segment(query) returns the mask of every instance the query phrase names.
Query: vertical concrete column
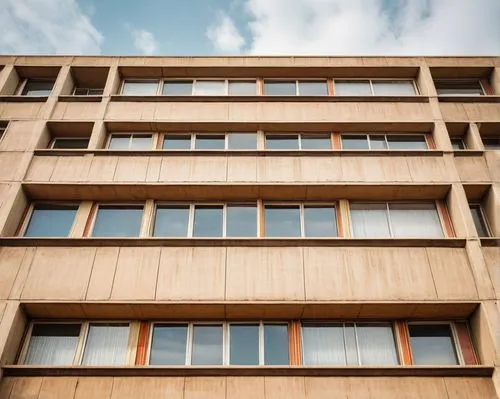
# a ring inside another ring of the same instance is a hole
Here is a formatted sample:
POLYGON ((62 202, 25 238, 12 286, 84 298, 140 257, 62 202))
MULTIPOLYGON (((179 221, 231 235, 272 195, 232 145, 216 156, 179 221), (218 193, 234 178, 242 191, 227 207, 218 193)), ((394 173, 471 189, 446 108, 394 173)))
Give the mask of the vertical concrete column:
POLYGON ((0 324, 0 364, 11 364, 14 362, 23 337, 27 321, 19 301, 8 300, 4 302, 5 308, 0 324))
POLYGON ((104 147, 107 137, 107 130, 104 122, 101 118, 101 120, 96 120, 94 124, 89 143, 88 148, 90 150, 105 148, 104 147))
POLYGON ((0 209, 0 236, 7 237, 14 236, 18 228, 21 223, 26 210, 27 210, 29 205, 26 197, 22 189, 20 181, 15 183, 10 183, 8 189, 2 193, 2 206, 0 209))
POLYGON ((18 87, 20 79, 15 69, 14 65, 6 65, 0 72, 0 95, 14 95, 17 87, 18 87))
POLYGON ((472 122, 469 125, 469 129, 467 133, 467 145, 469 149, 478 150, 484 150, 484 148, 480 134, 478 125, 476 123, 472 122))
POLYGON ((487 194, 483 204, 483 208, 486 214, 487 219, 491 232, 492 236, 496 237, 500 237, 500 183, 494 183, 491 187, 487 194))
POLYGON ((69 237, 73 237, 77 238, 79 237, 83 237, 86 225, 91 214, 93 203, 92 201, 82 201, 79 207, 74 220, 73 226, 70 232, 69 237))
POLYGON ((108 97, 115 94, 118 94, 119 86, 120 88, 121 79, 118 68, 118 60, 113 60, 113 64, 110 66, 106 83, 104 88, 103 95, 104 97, 108 97))
POLYGON ((456 235, 458 238, 469 237, 477 238, 477 234, 470 211, 465 191, 461 183, 453 183, 447 197, 447 205, 456 235))
POLYGON ((437 120, 434 127, 433 137, 436 144, 436 149, 444 151, 451 151, 453 150, 450 139, 448 130, 447 130, 445 122, 437 120))
POLYGON ((43 119, 48 120, 52 117, 53 111, 54 111, 58 101, 58 97, 67 83, 67 80, 70 79, 70 65, 63 65, 60 69, 56 81, 52 90, 40 113, 40 117, 43 119))
POLYGON ((432 97, 437 97, 437 94, 434 83, 431 73, 430 68, 425 64, 424 60, 420 66, 419 74, 417 78, 417 82, 420 92, 420 94, 425 96, 432 97))
POLYGON ((495 95, 500 95, 500 66, 496 66, 493 70, 491 74, 490 81, 491 86, 495 95))

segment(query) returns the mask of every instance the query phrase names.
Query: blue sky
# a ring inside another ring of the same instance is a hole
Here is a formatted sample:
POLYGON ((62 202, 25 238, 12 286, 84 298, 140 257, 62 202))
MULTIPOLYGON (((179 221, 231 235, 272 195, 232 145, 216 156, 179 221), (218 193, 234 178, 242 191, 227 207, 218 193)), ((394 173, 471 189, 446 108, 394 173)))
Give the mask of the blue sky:
POLYGON ((500 55, 500 0, 141 0, 0 0, 0 54, 86 54, 119 55, 406 55, 500 55))

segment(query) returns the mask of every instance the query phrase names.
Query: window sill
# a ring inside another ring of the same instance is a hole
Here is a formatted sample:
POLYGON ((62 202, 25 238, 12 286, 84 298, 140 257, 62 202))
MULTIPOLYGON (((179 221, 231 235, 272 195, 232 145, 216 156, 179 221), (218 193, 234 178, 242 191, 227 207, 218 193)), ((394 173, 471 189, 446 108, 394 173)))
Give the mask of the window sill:
POLYGON ((500 237, 481 237, 480 239, 482 247, 500 247, 500 237))
POLYGON ((61 102, 101 102, 103 96, 99 95, 60 95, 57 99, 61 102))
POLYGON ((11 95, 6 95, 8 96, 2 95, 4 96, 0 96, 0 102, 23 102, 21 103, 30 102, 43 102, 47 101, 48 97, 49 96, 33 96, 11 95))
POLYGON ((424 376, 432 377, 437 376, 442 377, 449 376, 472 377, 489 377, 493 375, 494 368, 490 366, 398 366, 387 367, 381 366, 335 367, 309 366, 180 366, 165 367, 161 366, 131 366, 127 367, 75 366, 66 367, 50 366, 7 365, 2 368, 3 376, 97 376, 213 376, 342 376, 381 376, 385 377, 390 376, 398 377, 407 376, 411 377, 424 376))
POLYGON ((429 102, 429 97, 416 95, 414 96, 275 96, 267 95, 239 96, 220 95, 214 96, 167 96, 161 95, 143 96, 111 95, 111 101, 116 102, 400 102, 423 103, 429 102))
POLYGON ((449 95, 451 96, 437 96, 439 102, 445 102, 450 103, 448 102, 478 103, 496 103, 500 102, 500 95, 494 95, 472 96, 463 96, 459 95, 455 96, 449 95))
POLYGON ((481 156, 485 153, 484 152, 483 150, 472 150, 464 149, 462 150, 453 150, 453 153, 455 157, 462 157, 477 156, 481 156))
POLYGON ((1 237, 0 242, 1 246, 31 247, 35 246, 54 247, 102 247, 131 246, 154 247, 162 246, 183 247, 237 247, 241 246, 254 247, 434 247, 465 248, 466 239, 456 238, 334 238, 168 238, 146 237, 142 238, 94 237, 60 238, 8 237, 1 237))

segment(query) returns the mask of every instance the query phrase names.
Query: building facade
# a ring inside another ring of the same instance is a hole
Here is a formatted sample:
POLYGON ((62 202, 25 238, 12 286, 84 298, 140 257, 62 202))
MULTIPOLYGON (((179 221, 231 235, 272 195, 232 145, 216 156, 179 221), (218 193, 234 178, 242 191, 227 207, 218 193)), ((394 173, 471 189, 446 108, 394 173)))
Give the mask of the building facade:
POLYGON ((500 57, 401 57, 112 57, 0 56, 0 398, 100 398, 266 399, 379 398, 494 399, 500 391, 500 57))

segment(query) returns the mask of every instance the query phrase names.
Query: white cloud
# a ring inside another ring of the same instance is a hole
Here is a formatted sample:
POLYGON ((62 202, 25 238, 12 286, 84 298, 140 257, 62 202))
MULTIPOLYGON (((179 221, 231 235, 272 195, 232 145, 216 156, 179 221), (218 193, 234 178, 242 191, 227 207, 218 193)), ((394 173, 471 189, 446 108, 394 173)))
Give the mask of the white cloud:
POLYGON ((142 53, 142 54, 149 55, 156 53, 158 46, 154 36, 152 32, 145 30, 132 28, 131 31, 134 43, 134 47, 142 53))
POLYGON ((38 54, 99 54, 103 38, 99 31, 93 26, 88 16, 83 13, 75 0, 0 0, 0 52, 5 53, 38 54))
POLYGON ((248 24, 251 38, 248 45, 248 52, 254 54, 297 54, 354 55, 482 55, 500 55, 500 1, 496 0, 243 0, 250 20, 248 24))
POLYGON ((215 49, 223 53, 239 53, 246 42, 236 27, 232 19, 226 13, 220 13, 212 25, 208 27, 206 34, 215 49))

